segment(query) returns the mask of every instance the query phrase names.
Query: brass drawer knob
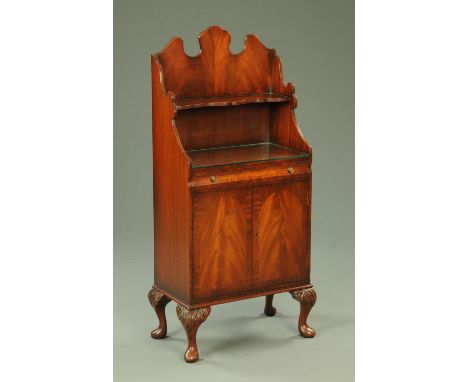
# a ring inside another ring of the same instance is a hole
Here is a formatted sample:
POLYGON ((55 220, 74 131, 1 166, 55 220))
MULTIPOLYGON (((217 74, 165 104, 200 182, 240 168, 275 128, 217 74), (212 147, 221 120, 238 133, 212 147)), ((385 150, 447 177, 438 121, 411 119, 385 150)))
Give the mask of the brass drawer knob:
POLYGON ((288 167, 288 172, 289 174, 293 174, 294 172, 294 168, 290 167, 288 167))
POLYGON ((211 176, 210 179, 211 182, 214 183, 215 183, 217 179, 216 176, 211 176))

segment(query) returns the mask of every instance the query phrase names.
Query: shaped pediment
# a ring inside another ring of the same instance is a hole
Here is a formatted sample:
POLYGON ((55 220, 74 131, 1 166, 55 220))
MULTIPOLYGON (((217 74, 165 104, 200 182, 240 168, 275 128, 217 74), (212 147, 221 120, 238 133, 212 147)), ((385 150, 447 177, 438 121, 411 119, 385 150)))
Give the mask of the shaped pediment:
POLYGON ((257 36, 250 34, 245 37, 243 50, 239 53, 233 54, 230 50, 231 34, 217 26, 211 26, 199 35, 200 53, 196 56, 190 56, 185 53, 183 40, 179 37, 173 38, 162 51, 156 55, 162 70, 162 79, 165 90, 173 92, 176 98, 186 98, 209 97, 270 93, 292 95, 293 87, 284 85, 282 78, 281 62, 275 50, 266 48, 257 36))

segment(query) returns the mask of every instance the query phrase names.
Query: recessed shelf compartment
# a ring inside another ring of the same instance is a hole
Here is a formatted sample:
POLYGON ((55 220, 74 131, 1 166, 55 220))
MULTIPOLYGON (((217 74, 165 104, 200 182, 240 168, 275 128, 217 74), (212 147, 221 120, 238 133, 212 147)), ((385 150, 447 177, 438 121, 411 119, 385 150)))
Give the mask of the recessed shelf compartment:
POLYGON ((205 149, 186 151, 192 162, 192 168, 198 168, 236 164, 267 161, 282 159, 298 158, 307 157, 309 153, 305 153, 281 146, 274 143, 269 142, 263 143, 244 145, 205 149))
POLYGON ((230 106, 255 103, 270 103, 289 102, 289 96, 271 93, 264 93, 262 94, 254 94, 230 96, 216 97, 198 98, 176 99, 175 102, 176 110, 192 109, 195 108, 223 106, 230 106))

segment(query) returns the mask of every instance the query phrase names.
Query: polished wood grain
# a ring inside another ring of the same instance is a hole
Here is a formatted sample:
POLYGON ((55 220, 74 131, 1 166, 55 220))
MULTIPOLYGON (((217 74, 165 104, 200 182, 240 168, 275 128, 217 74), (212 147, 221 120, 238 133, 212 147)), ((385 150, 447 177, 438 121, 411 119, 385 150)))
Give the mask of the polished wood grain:
POLYGON ((252 193, 251 188, 198 194, 194 194, 193 204, 194 208, 193 239, 193 290, 192 299, 197 300, 204 300, 230 294, 234 291, 249 291, 252 287, 251 275, 252 259, 251 249, 252 193))
POLYGON ((163 338, 168 333, 164 308, 171 299, 177 303, 177 314, 187 333, 188 345, 185 358, 188 363, 199 359, 195 336, 199 327, 209 314, 210 306, 253 297, 266 296, 264 314, 273 315, 276 311, 272 304, 274 294, 290 291, 301 304, 298 329, 302 335, 312 337, 305 321, 313 304, 310 280, 311 174, 312 150, 300 131, 295 115, 297 104, 294 85, 283 81, 281 62, 275 50, 266 48, 254 34, 246 36, 244 49, 237 54, 230 51, 230 33, 214 25, 199 35, 200 54, 192 57, 184 52, 182 39, 176 37, 160 52, 151 56, 154 214, 154 284, 149 296, 160 322, 159 327, 151 334, 155 338, 163 338))
POLYGON ((229 189, 254 185, 285 183, 295 180, 306 180, 310 179, 311 172, 310 167, 310 158, 304 157, 299 158, 290 158, 268 161, 256 162, 210 167, 192 168, 192 176, 189 185, 192 191, 198 192, 219 189, 229 189), (216 181, 211 181, 214 175, 216 181))
POLYGON ((254 237, 253 248, 254 270, 254 287, 264 287, 268 285, 278 285, 296 282, 309 282, 308 250, 307 246, 309 233, 307 221, 308 209, 308 182, 303 181, 285 184, 267 185, 255 187, 253 195, 253 227, 254 237))
POLYGON ((271 108, 270 121, 271 119, 270 132, 270 141, 302 152, 308 152, 311 157, 312 155, 312 149, 303 136, 298 126, 294 112, 291 108, 291 105, 283 105, 281 104, 271 108))
POLYGON ((288 95, 280 77, 281 67, 279 58, 274 50, 266 48, 256 35, 247 35, 244 44, 244 48, 240 53, 232 54, 229 47, 231 39, 230 33, 214 25, 202 32, 199 36, 200 54, 193 57, 185 54, 183 40, 178 37, 171 40, 168 44, 158 55, 165 74, 165 88, 173 92, 177 99, 213 97, 231 95, 237 96, 241 95, 270 93, 288 95))
POLYGON ((175 114, 173 107, 171 94, 167 94, 161 81, 162 71, 155 55, 151 59, 152 79, 153 160, 154 239, 154 279, 156 284, 186 300, 189 299, 190 282, 189 277, 189 260, 191 221, 191 198, 187 184, 189 180, 190 161, 176 133, 174 118, 175 114))
POLYGON ((230 190, 215 190, 194 194, 193 201, 194 214, 193 229, 193 283, 192 298, 194 302, 204 301, 211 305, 214 298, 227 297, 254 289, 278 287, 288 285, 295 286, 307 284, 309 280, 308 242, 309 224, 307 217, 309 210, 308 198, 309 184, 308 180, 297 181, 293 176, 291 182, 261 186, 243 187, 230 190))
POLYGON ((269 104, 250 104, 248 105, 204 108, 200 109, 185 110, 177 112, 177 128, 181 142, 186 150, 202 149, 255 143, 268 142, 270 134, 270 117, 271 111, 269 104))

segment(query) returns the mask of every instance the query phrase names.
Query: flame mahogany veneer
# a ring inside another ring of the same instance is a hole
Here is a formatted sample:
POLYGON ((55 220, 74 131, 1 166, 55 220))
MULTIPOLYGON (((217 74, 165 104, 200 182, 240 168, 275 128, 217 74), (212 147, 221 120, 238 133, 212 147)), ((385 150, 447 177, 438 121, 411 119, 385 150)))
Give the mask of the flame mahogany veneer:
POLYGON ((254 297, 266 296, 264 312, 268 317, 277 313, 272 303, 274 294, 287 291, 301 304, 297 330, 304 337, 314 337, 315 331, 306 324, 307 317, 317 298, 310 281, 311 173, 312 149, 302 135, 296 121, 294 110, 297 104, 292 83, 283 83, 281 63, 275 50, 266 48, 255 35, 246 35, 244 50, 236 54, 230 52, 230 33, 214 25, 199 35, 200 54, 193 57, 184 52, 182 39, 174 37, 160 53, 151 55, 152 91, 154 217, 154 283, 148 297, 159 319, 159 327, 152 332, 152 338, 163 339, 167 332, 165 307, 172 300, 177 303, 177 314, 186 331, 188 342, 185 358, 186 362, 196 362, 199 356, 196 341, 197 330, 210 314, 213 305, 254 297))

